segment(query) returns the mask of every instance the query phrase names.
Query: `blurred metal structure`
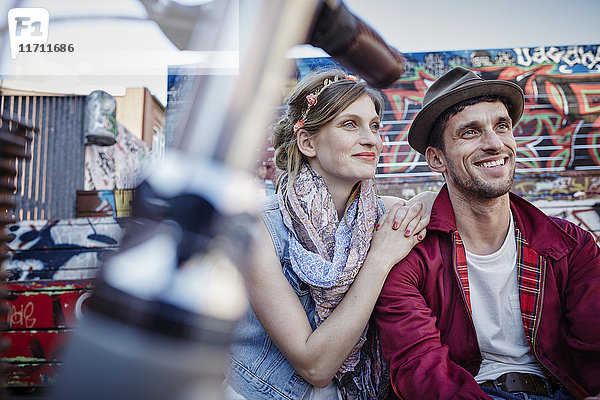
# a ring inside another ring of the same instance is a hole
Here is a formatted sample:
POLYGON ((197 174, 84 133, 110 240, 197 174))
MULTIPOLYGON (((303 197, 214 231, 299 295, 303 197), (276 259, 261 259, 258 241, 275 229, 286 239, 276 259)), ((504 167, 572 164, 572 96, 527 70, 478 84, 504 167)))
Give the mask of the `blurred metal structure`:
POLYGON ((401 75, 404 67, 403 57, 337 0, 217 0, 196 6, 183 6, 171 0, 140 0, 151 18, 180 49, 216 51, 226 48, 234 36, 239 35, 239 74, 205 73, 194 76, 190 109, 174 134, 173 148, 137 190, 131 215, 120 252, 106 262, 79 328, 74 332, 60 380, 51 398, 59 400, 78 399, 222 399, 221 384, 230 335, 246 306, 243 284, 245 256, 253 235, 255 207, 250 173, 257 150, 264 140, 283 77, 291 62, 283 57, 290 46, 308 42, 320 46, 376 87, 392 83, 401 75), (225 23, 233 15, 241 16, 239 25, 225 23))
POLYGON ((120 252, 106 263, 89 302, 88 311, 72 338, 60 379, 53 395, 54 399, 222 399, 222 376, 230 334, 246 307, 243 285, 244 255, 252 239, 254 207, 251 180, 246 171, 251 171, 255 153, 251 151, 264 139, 280 83, 287 63, 283 54, 291 45, 302 42, 312 22, 318 1, 264 1, 242 2, 232 1, 216 0, 213 7, 207 7, 213 14, 205 17, 209 20, 223 18, 233 11, 245 16, 240 27, 221 24, 214 37, 216 49, 220 39, 231 34, 227 29, 240 30, 240 36, 253 39, 244 42, 240 50, 240 75, 203 74, 195 77, 191 111, 176 138, 175 148, 167 153, 164 161, 137 190, 130 220, 120 252))

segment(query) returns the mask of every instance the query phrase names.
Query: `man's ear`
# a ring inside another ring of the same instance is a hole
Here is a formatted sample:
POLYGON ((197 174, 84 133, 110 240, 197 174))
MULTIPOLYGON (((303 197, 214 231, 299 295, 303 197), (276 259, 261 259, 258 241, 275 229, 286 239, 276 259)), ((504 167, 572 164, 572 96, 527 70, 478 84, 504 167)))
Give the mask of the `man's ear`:
POLYGON ((432 147, 431 146, 426 149, 425 154, 426 160, 431 170, 435 172, 442 173, 446 172, 446 162, 445 157, 442 151, 438 148, 432 147))
POLYGON ((296 132, 297 138, 297 144, 299 151, 307 157, 316 157, 316 152, 313 139, 314 139, 314 135, 305 130, 301 128, 296 132))

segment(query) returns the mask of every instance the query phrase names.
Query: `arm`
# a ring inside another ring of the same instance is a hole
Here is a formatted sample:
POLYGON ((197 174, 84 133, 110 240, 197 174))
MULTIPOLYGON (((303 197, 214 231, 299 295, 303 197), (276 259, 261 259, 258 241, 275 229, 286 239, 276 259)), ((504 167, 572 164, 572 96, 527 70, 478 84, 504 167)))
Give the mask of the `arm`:
MULTIPOLYGON (((298 297, 284 276, 272 242, 266 227, 262 223, 259 234, 251 255, 251 267, 247 279, 248 299, 257 317, 272 340, 300 375, 314 386, 323 387, 328 385, 359 339, 371 315, 372 310, 388 272, 395 262, 404 257, 418 241, 415 235, 404 237, 404 229, 392 230, 393 218, 382 218, 379 230, 373 238, 370 250, 355 280, 342 301, 333 312, 317 329, 313 331, 298 297)), ((420 211, 420 207, 412 207, 405 218, 400 219, 403 229, 420 211)), ((399 204, 390 210, 396 212, 399 204)), ((402 210, 394 215, 403 215, 402 210)))
POLYGON ((424 277, 427 272, 432 273, 439 279, 443 279, 442 274, 437 267, 442 263, 441 257, 430 257, 419 249, 414 251, 406 258, 392 269, 387 279, 374 312, 375 320, 379 326, 383 353, 390 369, 392 386, 398 395, 407 399, 490 399, 479 387, 470 373, 450 359, 448 346, 442 343, 441 334, 437 326, 437 319, 421 293, 421 288, 425 286, 424 277), (427 264, 433 266, 428 272, 427 264))

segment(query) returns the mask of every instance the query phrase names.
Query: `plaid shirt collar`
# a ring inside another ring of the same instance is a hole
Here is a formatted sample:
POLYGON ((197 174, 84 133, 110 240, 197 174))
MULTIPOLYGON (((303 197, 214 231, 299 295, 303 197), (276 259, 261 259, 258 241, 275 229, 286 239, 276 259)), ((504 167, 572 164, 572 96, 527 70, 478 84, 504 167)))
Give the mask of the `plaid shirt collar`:
MULTIPOLYGON (((540 295, 542 286, 542 282, 546 266, 544 258, 535 251, 526 241, 520 231, 515 224, 515 235, 517 246, 517 279, 520 298, 520 305, 523 324, 526 336, 530 344, 532 344, 534 336, 540 303, 540 295)), ((470 293, 466 258, 466 254, 463 243, 457 230, 452 231, 453 243, 453 249, 455 270, 470 316, 471 314, 470 293)))

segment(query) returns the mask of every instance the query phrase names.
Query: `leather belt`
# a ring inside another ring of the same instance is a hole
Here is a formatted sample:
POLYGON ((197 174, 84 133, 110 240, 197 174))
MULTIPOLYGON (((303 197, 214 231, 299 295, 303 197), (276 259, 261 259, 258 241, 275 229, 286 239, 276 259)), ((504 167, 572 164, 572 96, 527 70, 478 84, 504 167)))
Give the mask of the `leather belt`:
POLYGON ((548 381, 538 375, 527 373, 519 373, 512 372, 502 375, 494 380, 488 380, 478 385, 481 387, 497 388, 506 392, 524 392, 530 394, 551 397, 552 395, 550 385, 548 381))

